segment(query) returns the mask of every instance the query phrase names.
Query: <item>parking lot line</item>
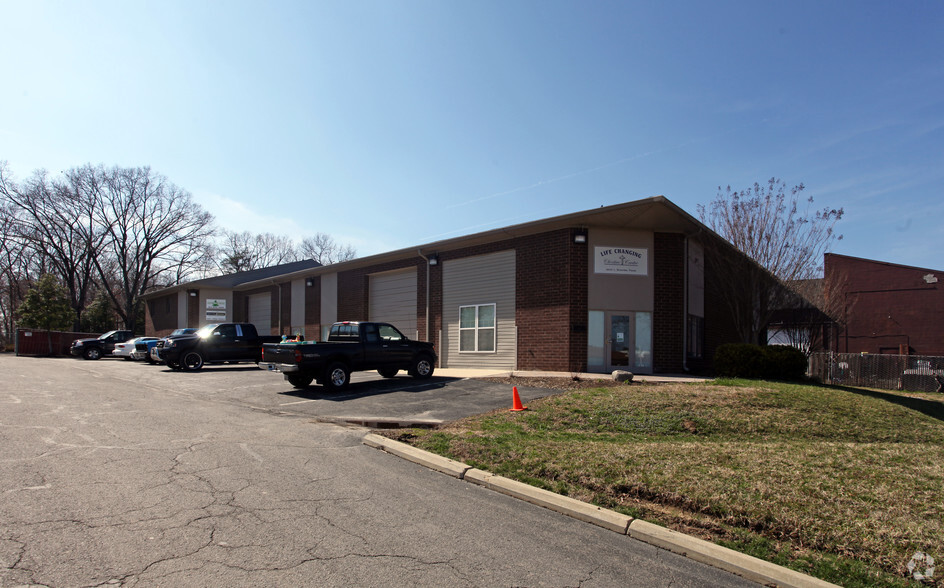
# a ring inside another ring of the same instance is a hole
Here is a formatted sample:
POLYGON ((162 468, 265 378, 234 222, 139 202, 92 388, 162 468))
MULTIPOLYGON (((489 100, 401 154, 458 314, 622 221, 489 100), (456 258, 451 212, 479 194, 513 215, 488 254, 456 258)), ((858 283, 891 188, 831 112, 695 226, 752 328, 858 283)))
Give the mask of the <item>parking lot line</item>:
POLYGON ((291 402, 287 403, 281 403, 280 406, 296 405, 297 404, 308 403, 317 401, 319 399, 307 399, 309 400, 304 400, 291 402))

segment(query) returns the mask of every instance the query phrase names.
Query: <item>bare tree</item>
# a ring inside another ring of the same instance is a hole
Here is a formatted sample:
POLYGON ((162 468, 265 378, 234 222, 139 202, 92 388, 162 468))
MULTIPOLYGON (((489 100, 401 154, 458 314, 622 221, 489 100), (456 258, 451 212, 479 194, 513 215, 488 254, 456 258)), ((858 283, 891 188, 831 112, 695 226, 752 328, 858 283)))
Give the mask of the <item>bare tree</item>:
POLYGON ((213 217, 192 200, 192 196, 149 168, 115 168, 104 171, 102 182, 102 200, 96 219, 109 235, 103 249, 109 254, 107 258, 96 258, 96 264, 105 289, 128 329, 134 330, 135 312, 139 298, 156 280, 160 280, 165 274, 179 273, 179 262, 191 251, 202 248, 213 231, 213 217))
POLYGON ((835 224, 843 217, 843 209, 813 209, 813 198, 809 197, 801 203, 801 194, 805 188, 802 183, 789 189, 782 180, 772 178, 763 186, 757 183, 750 189, 739 191, 718 189, 717 197, 706 206, 699 204, 698 209, 702 221, 730 244, 750 258, 753 262, 729 255, 725 244, 706 238, 706 250, 711 250, 715 259, 708 277, 721 292, 739 334, 744 342, 765 342, 767 326, 776 311, 788 307, 798 294, 789 285, 821 276, 823 256, 833 241, 842 237, 834 233, 835 224))
POLYGON ((15 222, 15 212, 0 202, 0 344, 11 341, 14 332, 16 312, 26 293, 25 281, 28 279, 25 249, 19 245, 14 236, 15 222))
POLYGON ((300 246, 301 257, 314 259, 323 265, 327 265, 350 260, 356 258, 356 249, 350 245, 342 245, 336 242, 330 235, 319 232, 312 237, 304 238, 300 246))
POLYGON ((99 169, 87 166, 70 170, 61 178, 50 180, 45 171, 38 171, 26 182, 18 184, 7 175, 5 166, 0 164, 0 198, 9 212, 6 240, 35 256, 33 263, 39 262, 38 275, 50 270, 65 284, 74 313, 74 328, 78 329, 94 278, 94 261, 99 254, 106 235, 96 221, 100 199, 99 169))
POLYGON ((246 231, 240 233, 224 230, 217 254, 218 264, 221 270, 226 273, 251 270, 283 264, 310 258, 324 265, 350 260, 356 257, 356 251, 352 246, 339 244, 330 236, 324 233, 317 233, 313 236, 304 238, 299 246, 288 236, 280 236, 269 233, 256 234, 246 231))
POLYGON ((297 261, 300 257, 293 241, 288 236, 277 236, 271 233, 254 234, 248 231, 240 233, 224 230, 221 243, 218 249, 218 263, 221 270, 227 273, 252 270, 297 261))
POLYGON ((790 285, 790 289, 797 294, 787 306, 776 312, 771 327, 771 333, 776 340, 800 349, 808 356, 814 352, 825 350, 830 334, 844 327, 855 300, 845 294, 848 278, 843 274, 834 274, 818 279, 801 280, 790 285))

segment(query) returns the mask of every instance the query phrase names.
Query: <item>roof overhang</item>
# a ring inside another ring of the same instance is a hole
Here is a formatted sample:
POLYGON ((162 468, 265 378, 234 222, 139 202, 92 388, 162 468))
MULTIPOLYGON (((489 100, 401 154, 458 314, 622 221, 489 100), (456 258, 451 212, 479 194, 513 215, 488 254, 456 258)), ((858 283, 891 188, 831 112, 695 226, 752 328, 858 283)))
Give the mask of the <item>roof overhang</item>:
POLYGON ((276 283, 346 271, 463 248, 542 233, 565 228, 610 228, 648 230, 692 235, 705 232, 715 235, 710 229, 663 196, 655 196, 649 198, 530 222, 425 244, 311 269, 298 271, 251 282, 246 282, 232 288, 237 291, 255 289, 276 283))

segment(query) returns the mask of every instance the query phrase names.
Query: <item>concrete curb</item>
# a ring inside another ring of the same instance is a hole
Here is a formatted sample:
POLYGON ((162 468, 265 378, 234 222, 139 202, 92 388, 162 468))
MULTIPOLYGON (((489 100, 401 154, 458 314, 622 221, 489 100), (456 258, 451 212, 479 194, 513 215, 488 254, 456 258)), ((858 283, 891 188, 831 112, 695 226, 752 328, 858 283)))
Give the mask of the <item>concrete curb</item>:
POLYGON ((363 438, 363 443, 369 446, 380 449, 407 460, 437 471, 462 479, 471 466, 418 449, 406 444, 375 434, 368 434, 363 438))
POLYGON ((817 588, 836 587, 836 585, 694 537, 637 519, 480 470, 459 462, 433 454, 376 434, 367 434, 363 439, 364 444, 387 452, 412 462, 507 495, 535 504, 576 519, 596 525, 746 578, 764 585, 788 588, 817 588))
POLYGON ((476 469, 470 469, 465 474, 463 479, 502 493, 602 527, 623 534, 627 533, 633 518, 580 501, 519 482, 476 469))

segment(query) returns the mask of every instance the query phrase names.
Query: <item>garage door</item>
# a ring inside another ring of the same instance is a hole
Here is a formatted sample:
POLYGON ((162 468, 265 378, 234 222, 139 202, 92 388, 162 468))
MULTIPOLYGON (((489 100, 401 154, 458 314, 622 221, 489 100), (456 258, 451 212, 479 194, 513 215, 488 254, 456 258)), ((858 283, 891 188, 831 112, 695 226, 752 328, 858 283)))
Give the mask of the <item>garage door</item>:
POLYGON ((248 321, 254 325, 259 333, 263 335, 268 335, 271 331, 271 293, 262 294, 252 295, 248 297, 248 321))
POLYGON ((378 274, 370 276, 370 293, 369 320, 379 322, 386 322, 394 325, 409 338, 413 339, 417 338, 417 276, 415 267, 409 270, 378 274))

